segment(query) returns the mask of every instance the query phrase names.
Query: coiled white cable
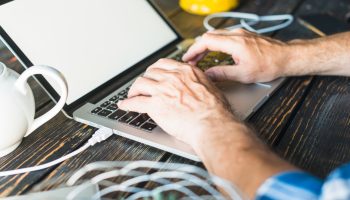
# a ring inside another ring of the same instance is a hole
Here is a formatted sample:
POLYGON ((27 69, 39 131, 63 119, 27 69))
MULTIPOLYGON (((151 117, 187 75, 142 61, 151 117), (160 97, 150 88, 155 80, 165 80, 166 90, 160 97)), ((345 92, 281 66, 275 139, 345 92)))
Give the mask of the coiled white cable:
POLYGON ((252 32, 260 34, 271 32, 281 29, 282 29, 288 26, 293 22, 294 18, 293 16, 288 14, 278 15, 272 15, 260 16, 256 14, 251 13, 233 12, 224 12, 220 13, 216 13, 208 16, 204 19, 203 23, 204 27, 209 31, 214 30, 216 28, 209 24, 211 20, 217 18, 225 18, 240 19, 240 24, 238 24, 231 26, 224 28, 228 30, 233 30, 239 28, 244 28, 252 32), (273 21, 283 21, 282 23, 272 26, 259 29, 256 29, 252 26, 260 22, 270 22, 273 21))
POLYGON ((93 146, 97 143, 101 142, 107 139, 111 136, 113 135, 113 130, 108 128, 100 128, 100 129, 96 131, 93 135, 88 141, 88 142, 78 149, 60 158, 45 164, 40 165, 36 166, 18 169, 6 171, 1 171, 0 173, 0 177, 1 177, 20 174, 30 172, 36 171, 48 168, 58 164, 70 158, 71 158, 87 149, 88 147, 93 146))

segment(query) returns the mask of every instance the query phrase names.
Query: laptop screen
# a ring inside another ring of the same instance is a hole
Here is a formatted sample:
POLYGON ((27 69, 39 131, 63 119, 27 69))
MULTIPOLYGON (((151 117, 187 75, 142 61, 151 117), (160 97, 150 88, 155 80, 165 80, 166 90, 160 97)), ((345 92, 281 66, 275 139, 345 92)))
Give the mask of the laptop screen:
MULTIPOLYGON (((176 39, 177 35, 158 14, 147 1, 143 0, 16 0, 0 6, 0 25, 33 64, 49 65, 61 71, 66 78, 69 86, 68 105, 119 74, 176 39)), ((58 94, 58 87, 51 79, 46 78, 58 94)))

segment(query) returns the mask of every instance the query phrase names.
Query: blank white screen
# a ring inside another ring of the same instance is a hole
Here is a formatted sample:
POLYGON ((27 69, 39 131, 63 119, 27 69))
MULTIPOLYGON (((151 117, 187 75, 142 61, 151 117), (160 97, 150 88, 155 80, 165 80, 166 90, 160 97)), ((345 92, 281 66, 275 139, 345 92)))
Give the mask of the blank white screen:
MULTIPOLYGON (((171 29, 145 0, 16 0, 0 6, 0 24, 33 64, 42 64, 54 67, 63 73, 67 80, 69 88, 67 104, 71 103, 127 69, 162 47, 176 39, 176 35, 171 29)), ((58 93, 57 85, 48 79, 58 93)))

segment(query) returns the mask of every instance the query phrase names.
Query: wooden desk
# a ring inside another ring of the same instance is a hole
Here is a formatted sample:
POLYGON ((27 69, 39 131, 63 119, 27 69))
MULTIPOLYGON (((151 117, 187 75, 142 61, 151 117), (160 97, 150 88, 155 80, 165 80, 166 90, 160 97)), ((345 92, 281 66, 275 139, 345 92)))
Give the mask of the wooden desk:
MULTIPOLYGON (((268 101, 260 110, 247 121, 254 127, 261 138, 275 151, 289 161, 319 177, 324 177, 329 171, 343 163, 350 160, 350 82, 348 78, 332 77, 300 77, 298 78, 290 78, 268 101)), ((8 177, 0 178, 0 196, 18 195, 31 191, 36 184, 62 176, 91 162, 105 160, 147 160, 169 162, 176 162, 198 164, 166 152, 121 137, 113 136, 113 138, 93 147, 73 158, 56 166, 41 171, 8 177)), ((62 156, 76 149, 86 142, 96 129, 67 118, 62 113, 24 139, 18 149, 9 155, 0 159, 0 170, 7 170, 42 164, 62 156)), ((346 0, 286 0, 282 1, 272 0, 243 0, 238 11, 262 14, 271 14, 290 13, 297 15, 312 13, 327 12, 341 19, 350 11, 350 3, 346 0)), ((155 0, 160 7, 184 37, 193 37, 204 32, 202 25, 203 17, 191 15, 181 10, 178 6, 176 0, 155 0)), ((285 40, 296 38, 312 38, 316 36, 296 22, 288 28, 272 35, 273 37, 285 40)), ((49 98, 35 82, 31 81, 30 84, 35 92, 37 111, 40 115, 54 105, 49 98)), ((0 52, 0 60, 12 68, 22 71, 18 63, 4 48, 0 52)), ((218 25, 224 25, 227 21, 220 21, 218 25)))

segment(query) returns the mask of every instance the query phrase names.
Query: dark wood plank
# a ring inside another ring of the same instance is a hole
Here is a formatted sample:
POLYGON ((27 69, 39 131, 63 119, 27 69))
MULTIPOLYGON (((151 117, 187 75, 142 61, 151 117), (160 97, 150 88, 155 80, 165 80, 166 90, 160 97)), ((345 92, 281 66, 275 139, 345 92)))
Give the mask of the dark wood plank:
POLYGON ((159 9, 169 18, 170 18, 174 15, 175 15, 180 12, 181 12, 181 8, 179 7, 178 0, 165 0, 167 1, 161 0, 153 0, 151 1, 155 4, 154 5, 158 6, 159 9))
POLYGON ((281 154, 293 163, 300 167, 317 175, 323 177, 333 169, 338 166, 350 160, 350 109, 350 105, 349 101, 350 97, 350 78, 328 77, 317 77, 314 82, 309 94, 300 110, 286 132, 278 147, 281 154))
MULTIPOLYGON (((49 174, 42 182, 41 189, 47 189, 58 186, 61 184, 66 182, 70 176, 69 175, 76 170, 86 165, 86 164, 98 161, 126 161, 143 160, 160 161, 164 156, 165 152, 155 148, 136 142, 130 140, 119 136, 114 136, 106 141, 88 149, 75 157, 70 159, 63 163, 49 174), (46 185, 45 183, 52 183, 46 185), (54 180, 54 183, 51 182, 54 180)), ((90 178, 94 176, 94 173, 90 173, 84 178, 90 178)), ((117 178, 113 181, 120 181, 121 179, 117 178)), ((145 173, 149 170, 145 169, 145 173)))
MULTIPOLYGON (((54 185, 56 186, 66 181, 65 175, 91 162, 103 160, 161 160, 165 152, 122 137, 113 136, 113 137, 104 142, 90 148, 76 157, 68 160, 60 165, 36 172, 13 176, 5 177, 0 177, 0 197, 23 194, 31 190, 34 185, 43 181, 57 180, 54 185)), ((60 114, 23 140, 22 144, 12 153, 0 159, 0 171, 8 170, 43 164, 63 156, 77 149, 81 146, 89 139, 96 129, 92 127, 76 122, 60 113, 60 114)), ((50 103, 36 114, 41 115, 55 104, 50 103)))
MULTIPOLYGON (((23 140, 20 146, 12 153, 4 157, 0 158, 0 170, 2 171, 38 165, 53 160, 66 154, 79 147, 82 143, 88 139, 94 130, 93 128, 87 126, 66 118, 61 112, 60 114, 41 127, 23 140)), ((23 193, 25 191, 29 188, 36 182, 41 179, 55 167, 40 171, 13 176, 3 177, 0 178, 0 195, 1 197, 23 193)), ((48 105, 46 109, 47 109, 53 105, 48 105)))
MULTIPOLYGON (((300 109, 291 123, 280 142, 276 145, 279 153, 290 161, 303 169, 321 177, 326 176, 331 170, 345 162, 350 160, 349 134, 348 121, 350 119, 348 102, 349 98, 349 79, 336 77, 317 77, 313 82, 310 91, 300 109)), ((311 0, 307 0, 300 10, 300 13, 313 13, 326 12, 340 19, 345 19, 345 15, 349 10, 350 6, 350 2, 345 0, 327 1, 311 0)))

